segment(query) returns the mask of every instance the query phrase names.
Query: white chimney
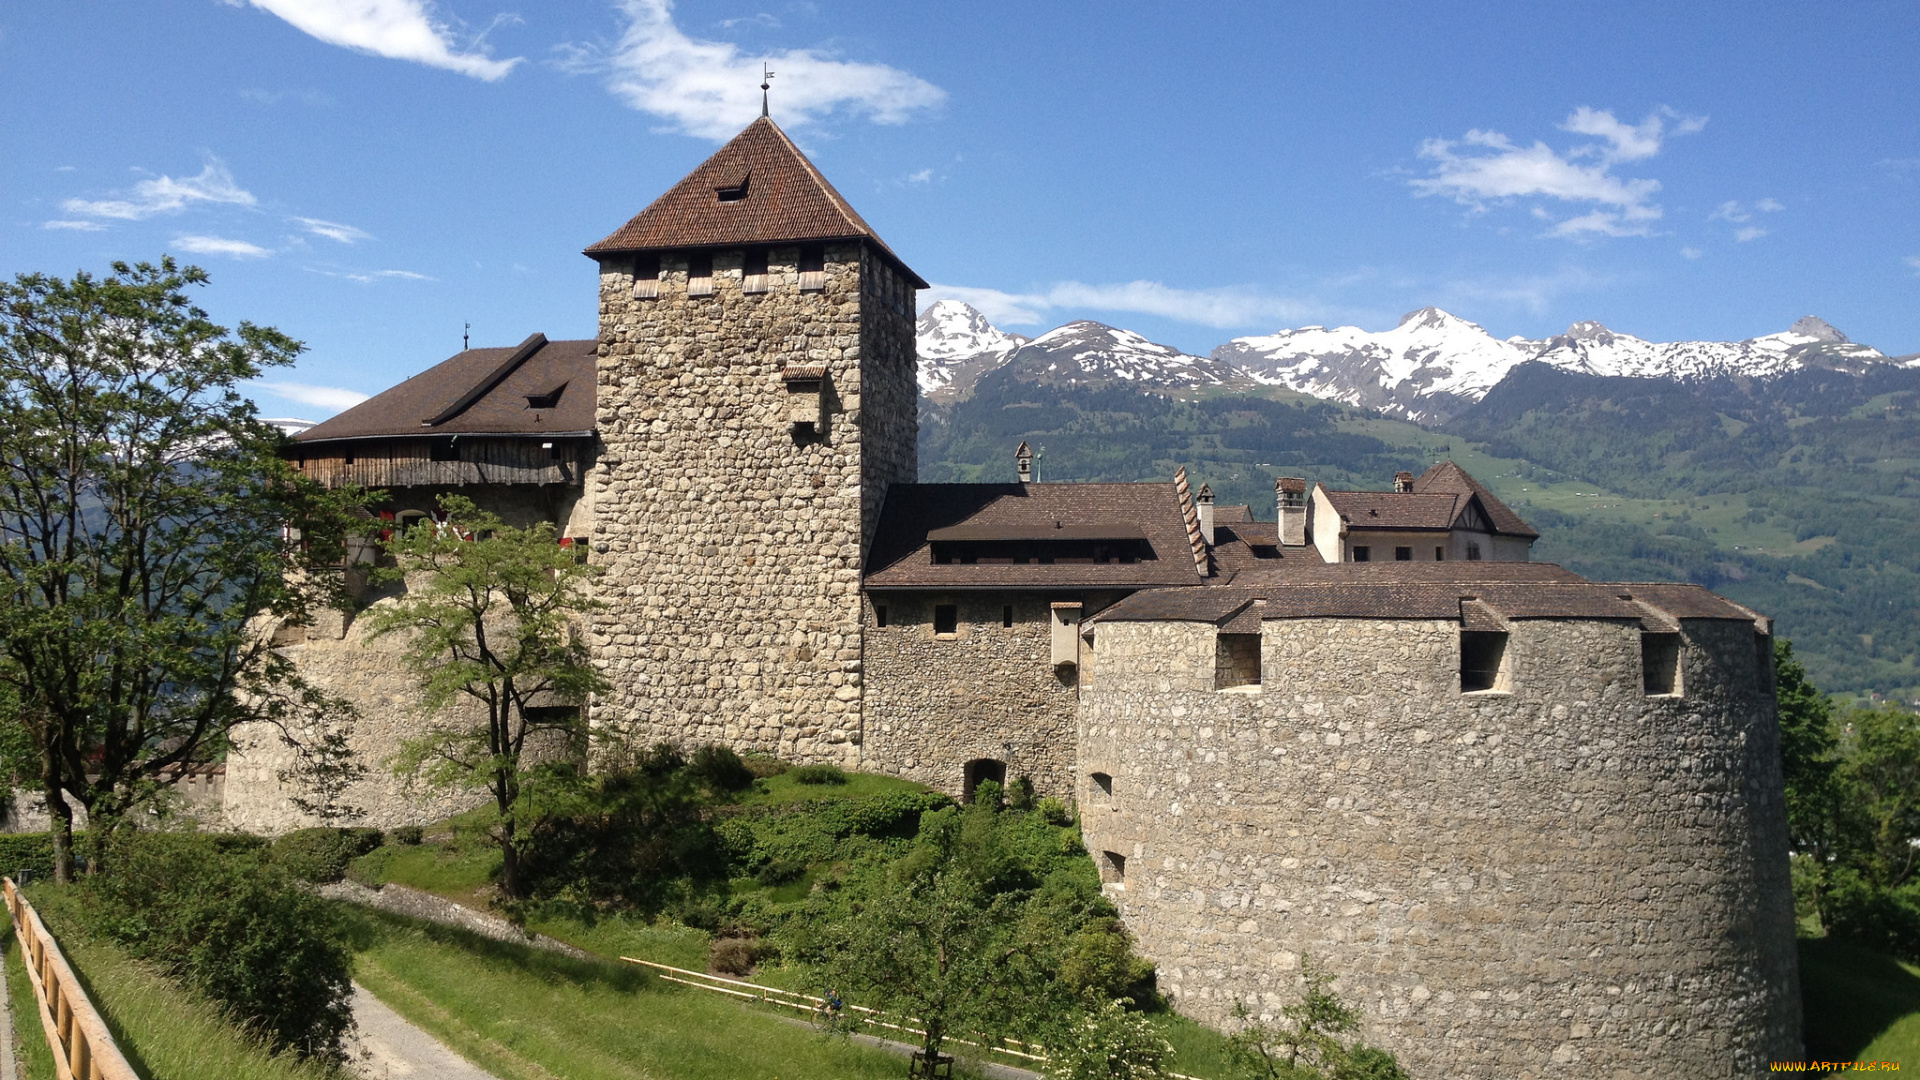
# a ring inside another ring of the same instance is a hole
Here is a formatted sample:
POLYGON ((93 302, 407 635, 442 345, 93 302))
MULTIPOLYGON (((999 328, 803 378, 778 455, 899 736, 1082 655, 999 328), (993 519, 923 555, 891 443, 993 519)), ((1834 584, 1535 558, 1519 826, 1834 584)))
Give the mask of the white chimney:
POLYGON ((1201 534, 1207 546, 1212 547, 1215 543, 1214 512, 1214 496, 1209 485, 1203 484, 1196 495, 1196 506, 1201 534))
POLYGON ((1306 499, 1307 485, 1303 478, 1281 477, 1276 480, 1276 492, 1278 507, 1278 539, 1281 546, 1301 547, 1306 544, 1306 522, 1307 514, 1306 499))

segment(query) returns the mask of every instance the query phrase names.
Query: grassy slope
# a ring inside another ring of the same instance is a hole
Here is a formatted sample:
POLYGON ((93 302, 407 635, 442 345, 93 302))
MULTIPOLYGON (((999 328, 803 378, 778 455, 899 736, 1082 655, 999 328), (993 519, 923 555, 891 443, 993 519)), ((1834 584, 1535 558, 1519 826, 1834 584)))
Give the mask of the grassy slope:
MULTIPOLYGON (((30 889, 31 899, 55 935, 134 1069, 149 1080, 331 1080, 338 1075, 330 1070, 271 1055, 227 1021, 208 1003, 191 995, 111 945, 86 940, 70 930, 72 920, 63 917, 64 898, 53 894, 51 885, 30 889)), ((17 966, 17 948, 9 947, 9 978, 21 1039, 32 1061, 33 1041, 37 1037, 41 1066, 51 1078, 51 1062, 23 970, 17 966)))
POLYGON ((21 1071, 20 1080, 55 1080, 55 1067, 39 1016, 37 1002, 25 969, 19 945, 9 926, 5 933, 5 960, 10 1004, 15 1027, 15 1052, 21 1071))
POLYGON ((1907 1066, 1920 1066, 1920 966, 1902 963, 1831 939, 1803 939, 1799 941, 1808 1055, 1813 1060, 1898 1061, 1907 1066))

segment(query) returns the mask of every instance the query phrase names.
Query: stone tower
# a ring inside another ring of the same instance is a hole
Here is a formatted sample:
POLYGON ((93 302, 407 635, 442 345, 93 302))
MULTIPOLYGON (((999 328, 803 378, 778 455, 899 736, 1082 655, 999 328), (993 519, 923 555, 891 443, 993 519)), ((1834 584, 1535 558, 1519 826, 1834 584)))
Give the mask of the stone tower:
POLYGON ((597 416, 603 449, 587 482, 598 507, 593 556, 606 567, 593 650, 613 690, 595 705, 595 726, 635 741, 722 742, 802 760, 856 761, 862 736, 861 567, 889 484, 914 481, 917 465, 915 291, 927 285, 898 258, 771 120, 762 117, 614 234, 586 250, 601 269, 597 416))

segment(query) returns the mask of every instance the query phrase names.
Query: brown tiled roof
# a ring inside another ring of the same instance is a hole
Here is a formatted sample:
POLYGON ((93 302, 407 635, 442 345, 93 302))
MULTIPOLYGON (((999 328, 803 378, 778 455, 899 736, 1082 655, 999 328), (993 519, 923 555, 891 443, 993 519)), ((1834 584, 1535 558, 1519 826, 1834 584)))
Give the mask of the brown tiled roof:
POLYGON ((1540 534, 1463 469, 1452 461, 1443 461, 1433 466, 1413 482, 1413 492, 1419 494, 1433 493, 1477 496, 1484 511, 1497 533, 1509 535, 1537 538, 1540 534))
POLYGON ((595 430, 597 340, 550 341, 536 334, 517 347, 468 349, 298 435, 295 442, 307 444, 332 440, 406 436, 416 437, 454 434, 585 435, 595 430), (530 408, 529 398, 551 394, 560 389, 558 400, 551 408, 530 408))
POLYGON ((901 261, 772 120, 761 117, 612 235, 585 249, 590 256, 665 249, 723 247, 834 240, 862 240, 872 244, 921 288, 928 286, 901 261), (745 196, 722 203, 718 193, 723 187, 736 189, 745 182, 745 196))
POLYGON ((1330 564, 1267 583, 1246 583, 1243 575, 1226 586, 1201 589, 1149 589, 1129 596, 1099 614, 1092 621, 1191 621, 1217 623, 1240 614, 1242 604, 1262 599, 1261 619, 1347 618, 1454 620, 1471 629, 1497 629, 1513 619, 1576 618, 1631 620, 1653 629, 1667 628, 1673 619, 1699 618, 1765 622, 1749 610, 1693 585, 1625 585, 1590 582, 1555 565, 1536 563, 1481 563, 1473 564, 1390 564, 1330 564))
POLYGON ((1216 524, 1239 524, 1250 523, 1254 521, 1250 505, 1246 504, 1221 504, 1216 506, 1214 518, 1216 524))
POLYGON ((868 557, 865 584, 873 588, 1009 587, 1016 588, 1141 587, 1151 585, 1200 585, 1203 580, 1195 570, 1180 500, 1172 483, 1125 484, 896 484, 889 488, 868 557), (949 529, 963 528, 967 535, 1021 539, 1048 533, 1058 521, 1065 530, 1139 536, 1148 543, 1156 557, 1129 563, 1014 563, 938 564, 933 561, 931 536, 949 529))
POLYGON ((1370 529, 1448 530, 1457 518, 1463 498, 1450 494, 1414 494, 1391 492, 1365 492, 1325 490, 1324 494, 1337 513, 1352 527, 1370 529))
MULTIPOLYGON (((1442 584, 1469 586, 1493 582, 1522 583, 1551 583, 1582 582, 1587 580, 1555 563, 1490 561, 1326 563, 1317 558, 1286 558, 1275 560, 1257 560, 1224 583, 1235 587, 1262 588, 1271 586, 1357 583, 1442 584)), ((1283 548, 1288 557, 1303 549, 1283 548)))

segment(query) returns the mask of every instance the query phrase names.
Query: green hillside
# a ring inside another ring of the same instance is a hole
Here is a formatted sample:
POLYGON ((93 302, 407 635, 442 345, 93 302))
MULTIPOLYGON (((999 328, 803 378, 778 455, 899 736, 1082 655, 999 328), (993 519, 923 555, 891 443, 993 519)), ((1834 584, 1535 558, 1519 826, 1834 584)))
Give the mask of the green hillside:
POLYGON ((1818 684, 1840 693, 1920 699, 1920 370, 1890 369, 1863 376, 1813 370, 1764 383, 1725 381, 1696 384, 1583 376, 1540 365, 1524 365, 1472 409, 1433 431, 1285 391, 1150 393, 1123 386, 1064 388, 1023 381, 1004 369, 981 380, 970 398, 947 407, 923 407, 920 476, 926 481, 1013 480, 1012 450, 1022 439, 1045 451, 1039 468, 1046 481, 1163 479, 1184 464, 1196 483, 1210 482, 1222 503, 1250 502, 1260 517, 1272 518, 1274 477, 1294 474, 1337 487, 1385 488, 1393 473, 1451 456, 1543 531, 1535 555, 1603 580, 1687 580, 1703 584, 1775 617, 1818 684))

